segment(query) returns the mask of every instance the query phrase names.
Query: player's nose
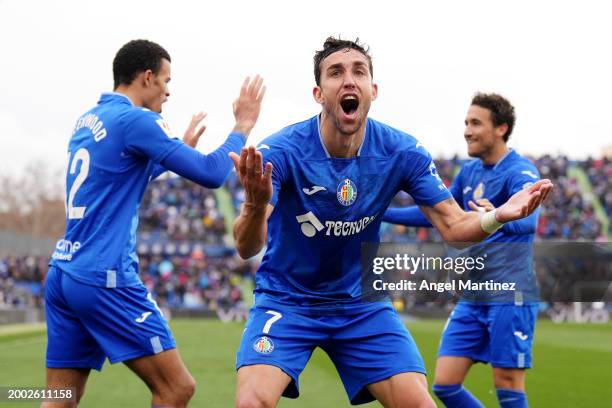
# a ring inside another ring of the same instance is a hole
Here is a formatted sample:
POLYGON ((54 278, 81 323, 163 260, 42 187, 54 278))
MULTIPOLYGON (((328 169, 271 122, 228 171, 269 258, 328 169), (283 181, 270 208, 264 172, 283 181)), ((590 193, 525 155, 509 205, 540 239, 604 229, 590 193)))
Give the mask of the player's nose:
POLYGON ((472 135, 472 133, 469 127, 466 126, 465 130, 464 128, 464 138, 467 140, 471 139, 472 135))
POLYGON ((350 73, 346 73, 344 77, 343 86, 345 87, 354 88, 356 84, 356 82, 354 76, 350 73))

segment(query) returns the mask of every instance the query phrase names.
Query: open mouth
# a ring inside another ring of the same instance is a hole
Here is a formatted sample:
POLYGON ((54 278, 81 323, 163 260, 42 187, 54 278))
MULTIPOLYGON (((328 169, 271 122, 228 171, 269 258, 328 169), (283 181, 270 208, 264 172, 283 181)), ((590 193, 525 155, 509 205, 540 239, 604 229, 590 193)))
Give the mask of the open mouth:
POLYGON ((357 109, 359 105, 359 102, 356 96, 352 95, 348 95, 343 97, 340 103, 341 107, 343 110, 345 114, 350 115, 354 113, 357 109))

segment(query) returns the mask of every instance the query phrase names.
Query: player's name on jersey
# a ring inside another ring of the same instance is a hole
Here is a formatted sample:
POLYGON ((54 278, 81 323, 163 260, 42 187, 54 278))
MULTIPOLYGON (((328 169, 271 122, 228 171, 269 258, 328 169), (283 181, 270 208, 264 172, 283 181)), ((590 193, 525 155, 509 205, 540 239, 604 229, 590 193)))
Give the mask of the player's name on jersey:
POLYGON ((104 126, 104 123, 100 120, 98 116, 92 113, 87 113, 78 119, 73 130, 73 134, 82 128, 86 128, 90 129, 94 137, 95 142, 99 142, 107 136, 107 132, 104 126))
POLYGON ((496 282, 492 280, 481 282, 477 282, 470 280, 455 280, 448 282, 431 282, 424 279, 419 282, 407 280, 401 280, 397 282, 385 282, 382 280, 373 280, 373 286, 374 290, 381 291, 433 291, 441 293, 447 291, 462 291, 466 290, 471 291, 515 291, 516 283, 510 282, 496 282))

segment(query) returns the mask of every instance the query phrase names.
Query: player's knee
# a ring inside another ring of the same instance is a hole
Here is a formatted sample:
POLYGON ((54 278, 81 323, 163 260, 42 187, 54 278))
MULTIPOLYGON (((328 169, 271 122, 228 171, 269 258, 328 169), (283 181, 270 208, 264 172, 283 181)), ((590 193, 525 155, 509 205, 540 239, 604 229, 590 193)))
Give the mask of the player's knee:
POLYGON ((420 408, 437 408, 437 406, 431 397, 429 397, 429 398, 423 401, 422 402, 422 403, 417 406, 420 408))
POLYGON ((239 392, 236 399, 235 408, 271 408, 275 406, 276 401, 263 393, 252 390, 246 392, 239 392))
POLYGON ((421 395, 419 399, 415 401, 411 401, 405 404, 401 404, 401 408, 436 408, 436 405, 432 398, 427 391, 425 394, 421 395))
POLYGON ((196 383, 193 377, 189 376, 182 381, 178 386, 176 390, 176 396, 178 400, 186 404, 193 396, 195 392, 196 388, 196 383))
POLYGON ((422 395, 420 398, 416 399, 412 397, 409 397, 400 402, 399 401, 391 407, 395 408, 435 408, 437 407, 431 396, 427 392, 427 395, 422 395))
POLYGON ((524 390, 524 377, 523 373, 518 370, 503 370, 496 369, 494 372, 494 384, 496 388, 503 388, 517 390, 524 390))
POLYGON ((195 393, 196 385, 195 380, 190 375, 179 381, 176 381, 169 385, 164 390, 156 389, 154 392, 154 400, 157 399, 164 402, 162 404, 176 407, 185 407, 195 393))

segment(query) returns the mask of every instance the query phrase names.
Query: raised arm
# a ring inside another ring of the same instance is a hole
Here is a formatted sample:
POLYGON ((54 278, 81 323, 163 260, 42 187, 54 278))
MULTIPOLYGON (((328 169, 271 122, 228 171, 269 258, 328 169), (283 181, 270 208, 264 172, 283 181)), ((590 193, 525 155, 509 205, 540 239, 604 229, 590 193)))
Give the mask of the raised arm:
POLYGON ((439 231, 445 241, 452 244, 468 243, 481 241, 508 222, 526 217, 533 213, 551 191, 553 186, 550 180, 544 179, 527 188, 516 193, 505 203, 495 210, 484 213, 476 211, 466 212, 461 209, 454 199, 448 199, 430 207, 422 206, 421 209, 428 219, 439 231))
POLYGON ((152 178, 156 177, 166 170, 170 170, 201 185, 210 188, 218 188, 223 184, 232 168, 232 161, 227 158, 229 152, 237 153, 244 145, 259 116, 262 100, 265 93, 265 88, 262 77, 256 76, 252 81, 247 77, 242 85, 239 96, 233 103, 233 110, 236 122, 233 130, 224 143, 212 153, 205 155, 194 149, 205 129, 205 125, 197 129, 197 125, 207 116, 201 112, 193 116, 183 138, 183 143, 172 149, 154 169, 152 178))
POLYGON ((252 146, 241 149, 240 157, 234 153, 230 153, 239 179, 245 190, 245 201, 241 207, 240 213, 234 223, 233 231, 236 247, 240 256, 244 259, 254 256, 262 249, 267 239, 267 221, 274 208, 270 203, 273 194, 272 177, 273 164, 267 163, 262 173, 262 154, 252 146))

